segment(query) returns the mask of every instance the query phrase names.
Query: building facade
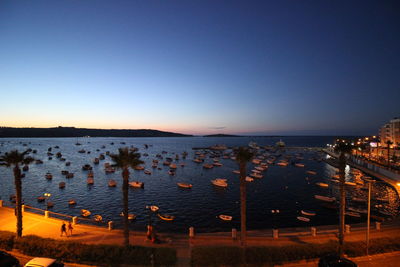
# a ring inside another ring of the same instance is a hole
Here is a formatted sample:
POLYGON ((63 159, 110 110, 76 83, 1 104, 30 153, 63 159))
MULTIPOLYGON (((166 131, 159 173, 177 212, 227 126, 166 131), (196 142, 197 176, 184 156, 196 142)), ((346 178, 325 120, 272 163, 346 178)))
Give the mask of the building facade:
POLYGON ((389 121, 390 122, 381 127, 379 134, 380 134, 380 145, 383 147, 387 146, 386 142, 390 140, 393 144, 392 147, 400 146, 400 118, 397 117, 393 119, 389 121))

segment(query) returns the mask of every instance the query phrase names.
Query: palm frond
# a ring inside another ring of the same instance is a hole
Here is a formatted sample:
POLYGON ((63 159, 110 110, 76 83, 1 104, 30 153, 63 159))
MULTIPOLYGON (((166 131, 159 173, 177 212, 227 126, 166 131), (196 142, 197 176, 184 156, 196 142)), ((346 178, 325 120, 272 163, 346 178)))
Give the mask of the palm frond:
POLYGON ((235 148, 234 152, 236 159, 237 162, 239 163, 248 162, 253 158, 255 154, 250 148, 246 147, 240 147, 236 149, 235 148))
POLYGON ((126 147, 124 148, 119 148, 118 152, 120 153, 116 154, 111 154, 109 155, 113 163, 111 166, 120 169, 128 168, 129 167, 134 168, 139 165, 145 163, 139 158, 141 157, 140 153, 136 153, 131 151, 126 147))

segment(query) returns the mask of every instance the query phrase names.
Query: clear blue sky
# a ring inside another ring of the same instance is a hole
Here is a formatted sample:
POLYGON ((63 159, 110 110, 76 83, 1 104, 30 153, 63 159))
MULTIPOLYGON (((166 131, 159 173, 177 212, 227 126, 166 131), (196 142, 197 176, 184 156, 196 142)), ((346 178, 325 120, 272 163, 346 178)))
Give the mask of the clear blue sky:
POLYGON ((400 115, 400 1, 204 1, 184 1, 162 0, 158 1, 42 0, 13 1, 1 0, 0 8, 0 126, 32 126, 37 127, 68 126, 98 128, 120 128, 129 129, 148 128, 197 134, 212 133, 267 134, 374 134, 380 126, 393 117, 400 115))

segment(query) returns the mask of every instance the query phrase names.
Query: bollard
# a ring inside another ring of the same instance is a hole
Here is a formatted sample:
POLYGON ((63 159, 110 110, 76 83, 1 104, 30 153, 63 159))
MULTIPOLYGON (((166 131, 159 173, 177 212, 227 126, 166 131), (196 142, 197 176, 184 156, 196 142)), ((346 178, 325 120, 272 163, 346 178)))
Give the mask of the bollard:
POLYGON ((231 235, 233 240, 236 240, 237 238, 237 229, 236 228, 232 228, 232 232, 231 235))
POLYGON ((345 231, 346 233, 350 233, 350 225, 346 224, 345 227, 345 231))
POLYGON ((375 222, 376 226, 376 230, 380 231, 381 229, 381 222, 376 222, 378 221, 375 222))
POLYGON ((273 237, 274 239, 278 239, 279 237, 279 230, 277 229, 273 229, 273 237))
POLYGON ((110 232, 113 228, 113 221, 109 221, 108 224, 108 229, 110 232))
POLYGON ((46 217, 44 218, 49 218, 49 211, 46 210, 44 216, 46 217))
POLYGON ((194 227, 189 227, 189 238, 194 238, 195 234, 194 229, 194 227))
POLYGON ((0 207, 3 207, 3 200, 0 200, 0 207))
POLYGON ((311 234, 314 238, 316 236, 317 232, 317 231, 316 227, 311 227, 311 234))
POLYGON ((21 208, 22 208, 22 212, 25 212, 25 205, 22 205, 21 208))
POLYGON ((78 218, 79 217, 75 216, 73 217, 72 218, 72 224, 75 225, 78 223, 78 218))

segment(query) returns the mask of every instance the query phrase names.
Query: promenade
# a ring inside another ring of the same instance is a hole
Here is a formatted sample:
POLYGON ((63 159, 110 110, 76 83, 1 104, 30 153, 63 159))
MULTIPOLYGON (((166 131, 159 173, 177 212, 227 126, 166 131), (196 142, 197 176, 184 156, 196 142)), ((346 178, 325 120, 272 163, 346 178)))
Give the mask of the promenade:
MULTIPOLYGON (((106 244, 123 245, 123 239, 122 231, 118 229, 110 230, 106 228, 80 224, 75 224, 72 237, 60 237, 60 231, 62 220, 51 218, 46 218, 41 215, 28 212, 24 212, 23 217, 23 235, 36 235, 49 238, 87 243, 92 244, 106 244)), ((145 232, 131 231, 130 238, 130 243, 134 245, 147 246, 163 246, 176 248, 178 256, 178 266, 189 266, 190 260, 190 249, 194 246, 216 245, 227 246, 239 246, 239 240, 233 240, 230 233, 218 233, 196 234, 194 238, 189 238, 187 234, 159 233, 162 244, 154 244, 146 240, 145 232)), ((330 240, 337 240, 337 233, 336 226, 321 226, 317 227, 317 236, 312 236, 309 228, 302 228, 280 229, 279 238, 273 238, 271 230, 248 231, 248 246, 280 246, 294 244, 317 243, 324 243, 330 240)), ((370 234, 370 238, 395 237, 400 237, 400 222, 398 220, 390 222, 383 223, 380 230, 376 230, 372 224, 370 234)), ((16 219, 14 213, 14 209, 6 207, 0 207, 0 230, 15 232, 16 226, 16 219)), ((360 224, 351 226, 351 232, 345 235, 345 241, 364 241, 366 233, 365 225, 360 224)))

